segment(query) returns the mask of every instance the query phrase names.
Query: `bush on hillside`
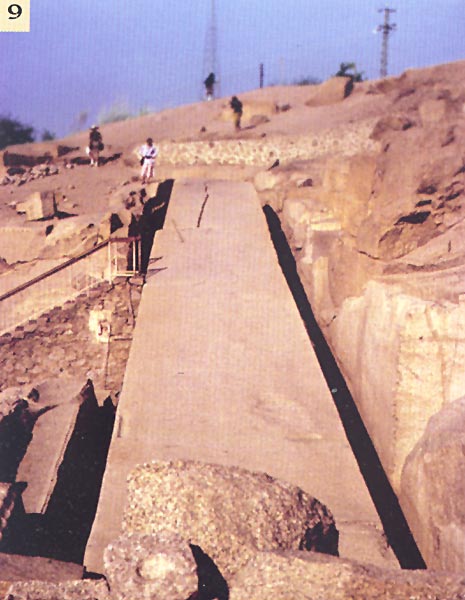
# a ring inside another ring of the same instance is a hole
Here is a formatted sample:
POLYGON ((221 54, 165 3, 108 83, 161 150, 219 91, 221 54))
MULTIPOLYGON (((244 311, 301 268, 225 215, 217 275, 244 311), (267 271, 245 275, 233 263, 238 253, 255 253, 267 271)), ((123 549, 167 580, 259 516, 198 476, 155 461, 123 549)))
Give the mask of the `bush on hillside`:
POLYGON ((26 143, 34 141, 34 129, 32 126, 24 125, 19 121, 10 117, 9 115, 0 115, 0 150, 8 146, 13 145, 26 143))
POLYGON ((294 81, 293 85, 305 86, 310 85, 317 85, 323 82, 319 78, 312 76, 307 76, 294 81))

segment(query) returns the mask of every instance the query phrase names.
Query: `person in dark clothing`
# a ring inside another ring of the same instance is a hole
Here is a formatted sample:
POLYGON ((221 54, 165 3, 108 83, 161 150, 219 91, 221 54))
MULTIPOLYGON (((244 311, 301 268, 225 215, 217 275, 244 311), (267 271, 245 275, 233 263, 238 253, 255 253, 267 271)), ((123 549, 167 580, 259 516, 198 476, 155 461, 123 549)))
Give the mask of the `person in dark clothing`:
POLYGON ((214 74, 212 71, 204 81, 204 83, 206 90, 206 99, 208 100, 212 100, 214 93, 214 84, 216 83, 216 79, 214 74))
POLYGON ((230 106, 233 111, 234 118, 234 122, 235 130, 237 131, 241 129, 241 119, 243 111, 243 106, 241 101, 236 97, 238 96, 233 96, 230 102, 230 106))
POLYGON ((88 153, 91 160, 90 166, 94 166, 98 167, 99 161, 99 154, 104 148, 101 132, 99 130, 98 126, 93 125, 90 130, 89 137, 88 153))

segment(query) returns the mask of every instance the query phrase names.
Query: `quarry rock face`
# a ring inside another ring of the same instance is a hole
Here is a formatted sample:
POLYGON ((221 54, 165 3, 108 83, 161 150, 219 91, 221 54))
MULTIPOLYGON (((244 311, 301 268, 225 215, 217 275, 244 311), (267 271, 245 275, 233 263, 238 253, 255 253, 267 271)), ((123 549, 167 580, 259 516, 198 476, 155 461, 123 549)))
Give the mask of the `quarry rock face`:
POLYGON ((465 358, 464 311, 464 250, 462 233, 465 221, 465 171, 461 157, 461 140, 465 132, 464 89, 459 80, 464 67, 463 63, 408 73, 374 86, 371 93, 382 94, 391 103, 372 128, 371 137, 379 142, 379 150, 346 158, 336 153, 312 163, 308 168, 314 182, 307 201, 297 200, 288 191, 281 214, 302 278, 316 316, 342 370, 360 412, 428 565, 459 571, 463 566, 461 526, 452 507, 461 505, 462 490, 440 476, 441 466, 447 474, 451 460, 457 473, 464 471, 464 457, 457 451, 448 449, 431 455, 422 436, 439 415, 464 394, 465 379, 460 366, 465 358), (322 206, 334 220, 334 231, 321 231, 322 206), (445 522, 451 517, 448 531, 453 541, 445 545, 445 522))
POLYGON ((336 554, 338 534, 332 515, 326 507, 297 487, 276 480, 266 474, 254 473, 234 467, 226 467, 189 461, 155 462, 136 468, 128 477, 129 497, 123 523, 123 533, 157 534, 166 529, 173 531, 197 545, 212 559, 226 578, 246 563, 249 558, 258 551, 279 549, 312 550, 336 554))
POLYGON ((157 535, 129 534, 119 538, 105 550, 104 557, 105 572, 107 577, 112 597, 121 600, 140 598, 164 599, 168 597, 174 600, 184 600, 197 589, 196 564, 187 542, 173 532, 161 530, 157 535))
POLYGON ((465 560, 465 487, 464 468, 465 430, 465 397, 446 405, 430 419, 422 436, 408 457, 402 474, 401 493, 406 500, 407 513, 412 526, 420 531, 420 541, 424 556, 431 568, 438 569, 446 568, 456 571, 462 571, 465 560), (422 527, 423 523, 428 523, 429 527, 422 527))
POLYGON ((347 298, 342 304, 335 318, 329 326, 331 340, 337 350, 338 360, 347 377, 354 396, 359 399, 359 407, 366 425, 372 433, 372 438, 383 459, 383 464, 394 486, 398 491, 403 465, 425 428, 430 417, 440 410, 445 403, 453 401, 465 386, 465 378, 460 366, 464 353, 462 320, 465 316, 465 305, 446 302, 439 305, 405 293, 399 285, 391 285, 378 281, 369 281, 362 296, 347 298), (351 347, 346 343, 349 338, 353 339, 351 347))

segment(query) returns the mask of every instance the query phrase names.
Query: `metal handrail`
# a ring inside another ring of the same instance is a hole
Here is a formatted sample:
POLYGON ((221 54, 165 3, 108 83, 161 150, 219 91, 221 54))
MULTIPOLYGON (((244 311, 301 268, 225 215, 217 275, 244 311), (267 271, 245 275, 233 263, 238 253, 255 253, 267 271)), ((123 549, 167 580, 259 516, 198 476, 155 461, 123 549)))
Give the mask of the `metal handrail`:
POLYGON ((0 302, 18 293, 56 273, 79 261, 80 260, 87 257, 104 247, 108 245, 111 240, 105 240, 92 248, 81 253, 71 258, 65 262, 59 265, 12 289, 0 296, 0 302))

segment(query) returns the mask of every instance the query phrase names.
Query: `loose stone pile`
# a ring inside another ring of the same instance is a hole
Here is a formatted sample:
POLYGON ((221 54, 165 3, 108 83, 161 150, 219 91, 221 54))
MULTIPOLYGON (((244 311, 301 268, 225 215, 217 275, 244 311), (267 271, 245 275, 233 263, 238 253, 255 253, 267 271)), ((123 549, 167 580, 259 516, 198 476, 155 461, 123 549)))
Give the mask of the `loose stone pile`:
POLYGON ((29 169, 22 167, 12 167, 8 169, 7 173, 0 182, 0 185, 15 185, 20 186, 35 180, 57 174, 59 173, 59 169, 56 165, 41 164, 29 169))

